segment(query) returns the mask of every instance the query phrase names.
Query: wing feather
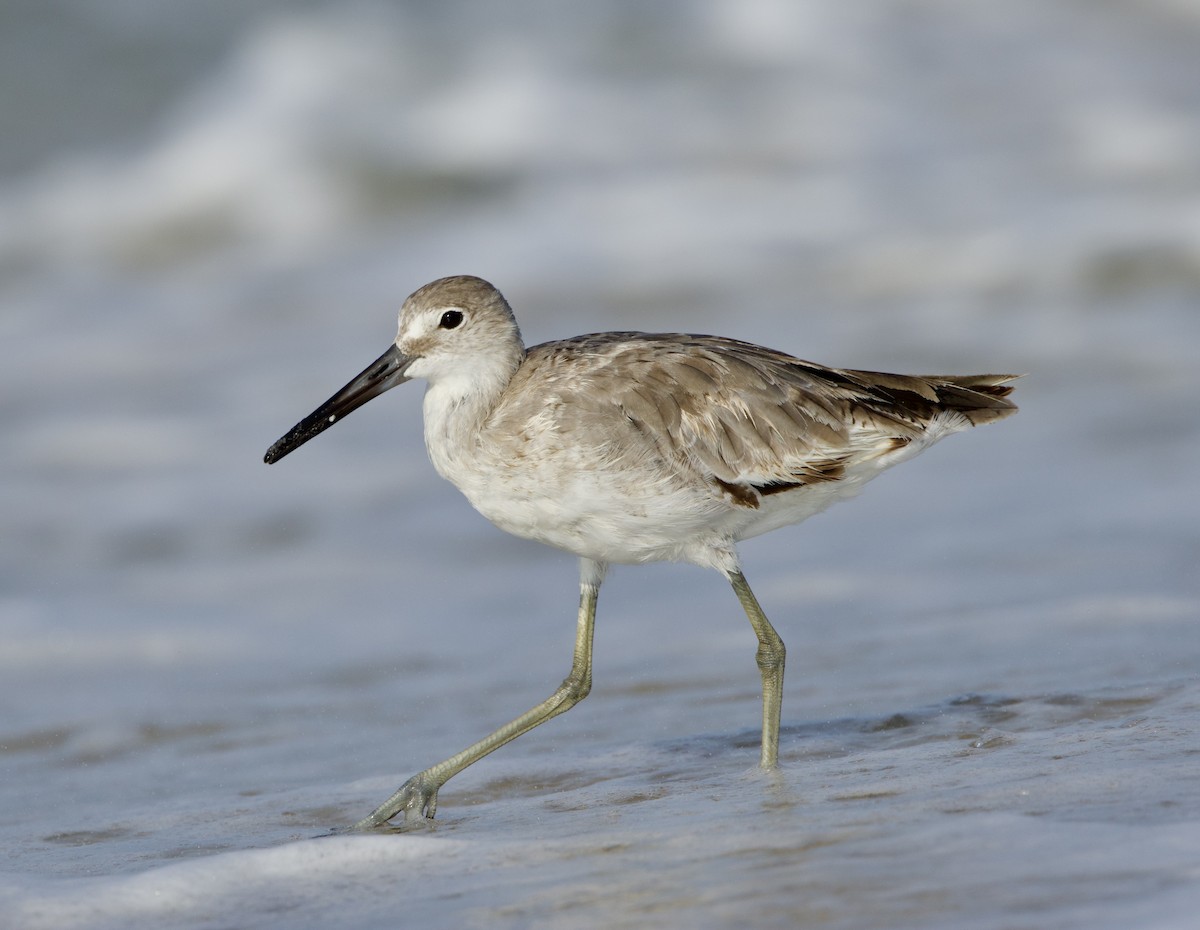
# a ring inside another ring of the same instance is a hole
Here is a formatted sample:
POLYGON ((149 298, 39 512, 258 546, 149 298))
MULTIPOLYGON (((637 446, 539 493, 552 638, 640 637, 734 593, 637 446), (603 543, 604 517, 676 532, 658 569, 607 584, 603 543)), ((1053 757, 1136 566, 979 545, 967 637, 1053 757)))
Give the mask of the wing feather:
MULTIPOLYGON (((690 482, 699 477, 745 506, 758 506, 759 496, 814 482, 838 480, 849 463, 893 451, 920 437, 937 415, 950 410, 962 415, 964 425, 983 423, 1009 415, 1017 409, 1007 398, 1014 375, 912 376, 824 367, 755 345, 717 337, 676 334, 604 333, 535 346, 517 378, 535 368, 571 404, 617 411, 657 457, 690 482)), ((538 391, 508 391, 528 405, 541 403, 538 391)))

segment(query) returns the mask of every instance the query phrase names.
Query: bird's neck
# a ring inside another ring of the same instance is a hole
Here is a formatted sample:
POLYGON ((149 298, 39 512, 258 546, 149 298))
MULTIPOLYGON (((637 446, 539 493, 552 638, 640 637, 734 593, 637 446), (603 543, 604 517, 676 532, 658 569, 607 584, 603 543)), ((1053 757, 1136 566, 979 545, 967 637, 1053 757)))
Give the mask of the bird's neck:
POLYGON ((519 355, 449 372, 429 382, 424 398, 424 433, 429 456, 440 475, 461 488, 473 470, 473 463, 478 451, 478 439, 485 423, 502 399, 509 384, 524 358, 523 347, 519 355))

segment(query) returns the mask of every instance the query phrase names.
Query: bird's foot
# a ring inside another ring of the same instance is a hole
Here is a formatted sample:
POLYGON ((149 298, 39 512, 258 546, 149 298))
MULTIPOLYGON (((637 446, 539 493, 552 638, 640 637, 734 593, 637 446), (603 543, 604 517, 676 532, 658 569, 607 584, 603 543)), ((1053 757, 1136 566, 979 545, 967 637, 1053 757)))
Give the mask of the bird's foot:
POLYGON ((370 830, 384 825, 403 811, 404 817, 403 827, 414 827, 422 818, 433 819, 436 813, 437 797, 441 784, 434 781, 427 772, 421 772, 408 780, 386 801, 367 816, 354 825, 352 829, 356 831, 370 830))

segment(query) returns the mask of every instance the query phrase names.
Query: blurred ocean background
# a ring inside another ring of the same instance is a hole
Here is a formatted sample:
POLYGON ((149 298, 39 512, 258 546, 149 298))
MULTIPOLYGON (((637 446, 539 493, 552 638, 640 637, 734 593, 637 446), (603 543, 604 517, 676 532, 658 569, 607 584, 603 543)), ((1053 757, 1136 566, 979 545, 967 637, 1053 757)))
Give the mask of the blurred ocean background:
POLYGON ((3 928, 466 927, 1193 928, 1200 903, 1200 6, 1188 0, 857 0, 370 2, 7 0, 0 8, 0 907, 3 928), (387 347, 401 299, 425 281, 454 272, 487 276, 509 297, 530 343, 601 329, 712 332, 758 342, 830 365, 916 372, 1022 371, 1018 417, 952 439, 877 481, 855 502, 743 546, 747 574, 790 649, 779 776, 757 774, 758 678, 751 630, 722 578, 680 565, 615 570, 600 597, 594 691, 584 704, 469 769, 443 789, 438 820, 417 832, 323 836, 363 815, 413 772, 449 755, 546 696, 569 667, 578 586, 573 558, 497 532, 432 472, 421 441, 419 384, 387 394, 276 467, 261 464, 266 447, 387 347))

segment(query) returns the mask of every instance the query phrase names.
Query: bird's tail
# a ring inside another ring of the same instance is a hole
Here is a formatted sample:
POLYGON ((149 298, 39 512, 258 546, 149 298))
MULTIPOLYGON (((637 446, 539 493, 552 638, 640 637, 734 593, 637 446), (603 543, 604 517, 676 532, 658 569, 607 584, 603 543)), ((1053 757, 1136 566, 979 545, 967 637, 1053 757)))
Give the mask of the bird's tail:
POLYGON ((975 426, 1001 419, 1016 412, 1018 408, 1013 402, 1007 399, 1013 388, 1011 382, 1022 376, 1010 374, 984 374, 960 376, 924 376, 926 380, 935 388, 939 405, 962 414, 975 426))

